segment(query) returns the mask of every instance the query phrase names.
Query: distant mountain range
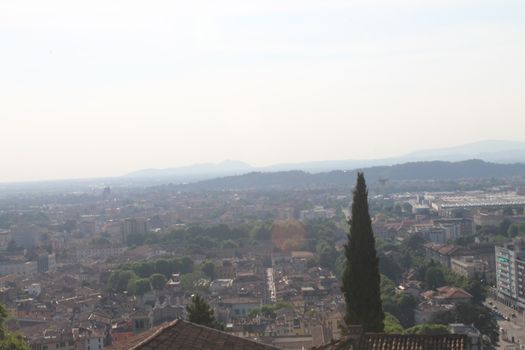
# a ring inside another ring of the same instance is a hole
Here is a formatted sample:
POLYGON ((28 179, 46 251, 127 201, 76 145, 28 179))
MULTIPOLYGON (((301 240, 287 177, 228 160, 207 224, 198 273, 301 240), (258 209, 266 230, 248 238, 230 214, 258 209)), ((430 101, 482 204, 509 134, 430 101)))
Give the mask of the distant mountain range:
POLYGON ((130 186, 153 186, 165 184, 179 185, 181 190, 251 189, 276 188, 320 187, 345 185, 352 186, 355 181, 356 169, 364 169, 368 184, 378 184, 378 179, 401 180, 452 180, 466 178, 498 178, 516 176, 525 176, 525 142, 484 141, 455 147, 414 152, 403 156, 382 159, 364 160, 346 160, 324 161, 273 165, 266 167, 253 167, 241 161, 228 160, 217 164, 208 163, 168 169, 144 169, 123 176, 107 178, 81 179, 11 183, 0 183, 0 197, 16 193, 35 192, 93 191, 94 188, 130 186))
MULTIPOLYGON (((515 177, 525 177, 525 164, 518 163, 512 164, 500 164, 490 163, 480 160, 469 160, 457 162, 431 161, 427 162, 413 162, 389 166, 378 166, 363 169, 368 184, 376 184, 383 179, 390 181, 403 180, 431 180, 435 181, 448 180, 504 178, 515 177)), ((178 186, 185 190, 230 190, 310 188, 322 188, 342 186, 354 186, 357 170, 338 170, 321 173, 309 173, 302 171, 294 170, 279 172, 256 172, 240 175, 216 178, 178 186)))
POLYGON ((181 167, 164 169, 143 169, 124 176, 129 179, 148 179, 169 180, 173 182, 191 182, 219 177, 246 174, 252 172, 277 172, 297 170, 312 173, 328 172, 335 170, 350 170, 378 166, 385 166, 412 162, 445 161, 454 162, 473 159, 502 164, 525 163, 525 142, 489 140, 454 147, 419 151, 401 156, 381 159, 361 160, 341 160, 317 161, 298 163, 278 164, 265 167, 254 167, 242 161, 227 160, 217 164, 210 163, 193 165, 181 167))
POLYGON ((223 176, 246 173, 254 171, 254 168, 248 164, 240 161, 226 160, 218 164, 208 163, 198 164, 174 168, 160 169, 144 169, 125 175, 126 177, 137 178, 174 177, 175 178, 195 178, 223 176))

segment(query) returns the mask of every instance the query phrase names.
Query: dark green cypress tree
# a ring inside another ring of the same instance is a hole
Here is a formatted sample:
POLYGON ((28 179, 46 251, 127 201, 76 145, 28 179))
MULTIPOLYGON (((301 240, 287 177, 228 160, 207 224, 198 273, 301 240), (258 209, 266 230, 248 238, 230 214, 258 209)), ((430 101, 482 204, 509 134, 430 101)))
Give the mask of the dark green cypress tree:
POLYGON ((222 330, 223 328, 221 324, 215 319, 213 310, 203 297, 197 294, 192 297, 192 304, 185 306, 188 313, 188 321, 205 326, 222 330))
POLYGON ((345 321, 347 325, 361 325, 366 332, 384 332, 384 316, 380 292, 379 260, 375 248, 375 239, 373 234, 368 205, 368 193, 363 173, 359 172, 357 176, 357 183, 353 193, 352 214, 350 222, 350 232, 348 236, 348 242, 345 247, 346 265, 342 280, 342 289, 346 303, 346 310, 345 321))

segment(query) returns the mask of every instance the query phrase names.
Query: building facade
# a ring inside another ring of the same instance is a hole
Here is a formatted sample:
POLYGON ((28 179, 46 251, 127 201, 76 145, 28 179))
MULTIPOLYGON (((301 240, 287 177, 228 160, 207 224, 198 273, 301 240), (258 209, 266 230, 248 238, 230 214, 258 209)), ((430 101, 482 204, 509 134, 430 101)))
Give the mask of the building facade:
POLYGON ((523 288, 518 279, 518 264, 522 271, 522 277, 525 272, 525 241, 516 241, 516 242, 495 246, 497 297, 500 301, 512 307, 516 307, 525 308, 525 300, 522 296, 519 301, 518 294, 518 287, 523 288))

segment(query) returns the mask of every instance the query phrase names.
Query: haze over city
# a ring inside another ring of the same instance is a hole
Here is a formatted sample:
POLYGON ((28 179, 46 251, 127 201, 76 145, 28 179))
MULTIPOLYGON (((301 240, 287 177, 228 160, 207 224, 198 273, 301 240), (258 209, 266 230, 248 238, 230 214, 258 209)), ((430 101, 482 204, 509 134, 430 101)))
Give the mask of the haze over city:
POLYGON ((144 168, 164 168, 229 159, 243 160, 255 166, 332 159, 370 159, 397 156, 417 150, 455 146, 488 139, 524 141, 525 51, 525 4, 521 1, 292 1, 92 1, 88 2, 20 0, 0 2, 0 115, 2 162, 1 182, 116 176, 144 168))
POLYGON ((525 0, 512 0, 2 0, 0 8, 0 349, 19 350, 442 350, 525 350, 525 0))

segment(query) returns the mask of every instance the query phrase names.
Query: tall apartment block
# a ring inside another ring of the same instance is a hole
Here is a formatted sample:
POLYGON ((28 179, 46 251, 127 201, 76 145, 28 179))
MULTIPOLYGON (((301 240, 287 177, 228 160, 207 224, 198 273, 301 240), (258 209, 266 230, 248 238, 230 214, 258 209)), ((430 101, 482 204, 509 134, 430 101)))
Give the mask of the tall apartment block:
POLYGON ((497 292, 497 296, 499 300, 512 307, 525 310, 525 241, 516 241, 514 242, 495 246, 495 253, 497 292))
POLYGON ((148 219, 144 218, 127 218, 122 221, 121 224, 122 243, 126 246, 128 236, 133 235, 138 235, 136 234, 145 235, 148 231, 148 219))

